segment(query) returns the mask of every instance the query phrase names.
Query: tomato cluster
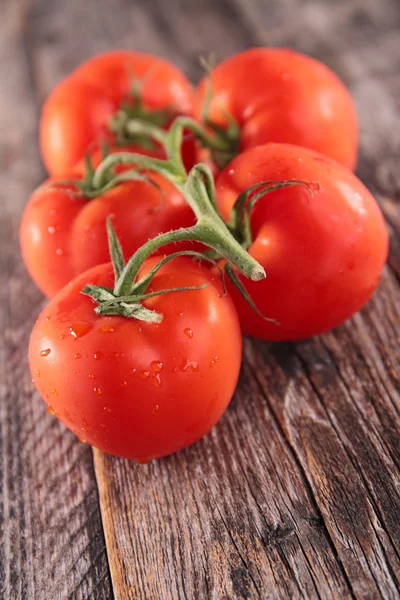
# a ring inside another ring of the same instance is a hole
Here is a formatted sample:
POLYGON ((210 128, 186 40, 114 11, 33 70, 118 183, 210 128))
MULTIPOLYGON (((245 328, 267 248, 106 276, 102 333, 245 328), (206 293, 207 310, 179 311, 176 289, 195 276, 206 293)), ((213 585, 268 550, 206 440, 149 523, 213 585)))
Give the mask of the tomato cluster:
POLYGON ((30 339, 29 360, 34 383, 48 407, 77 437, 104 451, 143 462, 175 452, 202 438, 222 416, 234 392, 240 370, 242 333, 270 341, 305 339, 337 326, 363 307, 378 285, 388 252, 388 234, 376 200, 353 173, 357 156, 357 118, 352 99, 342 82, 322 63, 290 50, 256 48, 237 54, 214 67, 195 90, 180 71, 165 60, 139 52, 117 51, 99 55, 84 63, 56 87, 44 105, 40 126, 41 151, 50 178, 34 192, 24 211, 20 232, 22 254, 30 275, 50 301, 37 320, 30 339))

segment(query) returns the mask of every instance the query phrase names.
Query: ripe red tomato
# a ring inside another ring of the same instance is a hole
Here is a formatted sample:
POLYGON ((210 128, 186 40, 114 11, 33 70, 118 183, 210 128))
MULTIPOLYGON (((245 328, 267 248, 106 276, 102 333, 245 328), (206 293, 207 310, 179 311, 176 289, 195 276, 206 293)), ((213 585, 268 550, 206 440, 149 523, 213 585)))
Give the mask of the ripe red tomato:
POLYGON ((92 299, 80 293, 85 283, 113 287, 113 270, 110 263, 98 266, 81 275, 63 289, 47 306, 38 318, 31 336, 29 351, 30 368, 35 385, 51 412, 79 437, 103 451, 142 462, 175 452, 197 441, 213 427, 225 410, 235 390, 241 362, 241 333, 236 311, 229 295, 222 296, 219 278, 214 278, 212 272, 187 258, 173 260, 158 272, 150 286, 152 291, 174 287, 208 284, 204 289, 166 294, 146 300, 145 307, 163 313, 164 319, 159 325, 117 316, 98 316, 94 311, 95 304, 92 299))
MULTIPOLYGON (((325 65, 314 59, 288 49, 268 48, 254 48, 240 53, 225 60, 212 70, 211 77, 213 95, 210 107, 210 119, 220 125, 227 125, 226 112, 235 118, 240 128, 240 148, 244 150, 270 142, 290 143, 311 148, 335 159, 350 169, 355 167, 357 156, 358 132, 356 111, 350 94, 338 77, 325 65)), ((206 87, 203 79, 198 88, 194 115, 201 119, 205 99, 206 87)))
POLYGON ((354 174, 337 163, 311 150, 284 144, 270 144, 246 151, 236 158, 221 173, 217 181, 217 199, 224 218, 228 218, 237 195, 259 182, 299 179, 318 182, 319 189, 314 188, 312 196, 304 187, 293 186, 271 192, 257 202, 251 213, 253 240, 248 252, 265 268, 267 277, 258 283, 240 278, 263 315, 278 320, 279 326, 259 318, 233 286, 229 286, 236 305, 244 332, 252 336, 270 340, 293 340, 312 336, 337 326, 363 307, 377 287, 388 253, 388 234, 380 209, 370 193, 354 174))
MULTIPOLYGON (((20 242, 24 261, 32 278, 46 296, 52 297, 67 283, 80 273, 98 264, 110 261, 106 225, 107 217, 111 216, 112 223, 121 243, 126 260, 149 239, 161 233, 182 227, 189 227, 195 223, 194 213, 183 197, 170 182, 160 175, 151 172, 150 178, 159 185, 162 191, 145 181, 126 182, 92 200, 72 196, 69 192, 78 192, 76 187, 56 184, 51 189, 43 185, 32 195, 24 211, 20 231, 20 242)), ((162 252, 173 252, 187 246, 180 244, 162 248, 162 252)), ((68 178, 82 179, 82 172, 75 172, 68 178)), ((188 242, 187 247, 192 250, 194 243, 188 242)))
MULTIPOLYGON (((54 89, 44 105, 40 125, 40 140, 43 159, 47 169, 51 175, 60 175, 73 168, 99 138, 110 138, 109 124, 125 101, 134 106, 135 102, 129 95, 133 86, 133 78, 141 81, 141 99, 146 109, 153 111, 165 110, 171 113, 171 117, 183 114, 188 115, 192 114, 193 93, 191 84, 179 70, 167 61, 145 53, 119 50, 97 55, 84 63, 54 89)), ((160 155, 160 148, 155 148, 154 155, 160 155)), ((192 152, 193 148, 189 146, 188 153, 192 152)))

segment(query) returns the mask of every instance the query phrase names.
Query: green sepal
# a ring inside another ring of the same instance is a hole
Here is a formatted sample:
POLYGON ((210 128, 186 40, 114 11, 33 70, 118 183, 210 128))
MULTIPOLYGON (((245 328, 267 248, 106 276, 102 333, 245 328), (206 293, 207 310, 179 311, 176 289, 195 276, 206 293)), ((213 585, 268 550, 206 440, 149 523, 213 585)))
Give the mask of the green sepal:
POLYGON ((110 255, 113 266, 115 278, 118 279, 125 266, 125 262, 121 246, 117 236, 111 222, 111 218, 108 216, 106 225, 107 227, 108 240, 109 250, 110 255))
POLYGON ((82 289, 81 293, 88 296, 92 297, 95 301, 100 302, 113 302, 115 298, 113 294, 113 290, 102 286, 97 286, 92 284, 88 284, 82 289))
POLYGON ((229 224, 229 228, 239 239, 244 248, 248 248, 252 242, 251 217, 251 212, 256 203, 270 192, 283 188, 293 186, 304 186, 311 195, 313 195, 312 187, 317 187, 319 190, 319 184, 308 180, 292 179, 294 180, 268 181, 263 181, 253 185, 239 195, 231 211, 231 216, 229 224), (260 190, 250 197, 255 190, 260 190))
MULTIPOLYGON (((197 258, 199 261, 206 260, 211 263, 219 269, 221 276, 223 274, 221 269, 215 260, 199 252, 186 250, 176 252, 161 259, 145 276, 132 286, 132 291, 135 295, 140 294, 148 287, 151 281, 160 268, 166 264, 170 261, 178 257, 189 256, 193 258, 197 258)), ((225 281, 222 276, 224 294, 226 293, 225 281)))
POLYGON ((95 312, 100 315, 122 316, 128 318, 134 318, 143 321, 154 323, 160 323, 163 319, 163 315, 154 311, 149 310, 139 303, 133 303, 117 302, 112 304, 100 304, 95 308, 95 312))
POLYGON ((264 320, 272 323, 278 326, 281 324, 277 320, 266 316, 262 314, 243 285, 235 270, 228 262, 225 266, 225 270, 230 280, 247 302, 250 306, 256 313, 260 317, 264 320))
POLYGON ((142 97, 142 89, 145 77, 140 81, 131 73, 132 85, 131 89, 126 97, 121 103, 119 110, 112 118, 109 123, 109 129, 115 134, 117 145, 122 146, 128 145, 134 143, 149 151, 153 151, 156 147, 153 137, 145 134, 132 132, 132 128, 129 128, 129 124, 136 121, 143 124, 148 124, 161 129, 167 126, 176 115, 176 110, 173 105, 168 106, 157 110, 147 108, 144 103, 142 97))

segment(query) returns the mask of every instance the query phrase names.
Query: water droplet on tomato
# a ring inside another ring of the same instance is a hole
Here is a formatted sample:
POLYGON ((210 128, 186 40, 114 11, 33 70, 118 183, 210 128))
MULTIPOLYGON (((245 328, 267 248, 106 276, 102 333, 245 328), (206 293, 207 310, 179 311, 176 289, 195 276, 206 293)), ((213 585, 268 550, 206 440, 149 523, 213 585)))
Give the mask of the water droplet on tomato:
POLYGON ((87 427, 88 423, 86 419, 84 418, 82 418, 82 423, 83 427, 87 427))
POLYGON ((163 367, 163 365, 161 361, 152 361, 151 364, 152 369, 157 373, 159 373, 162 371, 163 367))
POLYGON ((146 379, 150 376, 150 372, 148 371, 141 371, 140 374, 140 376, 142 379, 146 379))
POLYGON ((152 411, 153 416, 154 415, 158 412, 159 408, 159 405, 155 405, 152 411))
POLYGON ((218 356, 214 356, 210 362, 210 367, 211 367, 215 366, 216 362, 220 359, 219 358, 218 356))
POLYGON ((39 370, 37 371, 36 372, 37 377, 40 377, 40 371, 39 370))
POLYGON ((182 317, 184 314, 184 312, 180 312, 179 314, 178 312, 178 317, 182 317))
POLYGON ((51 319, 51 315, 47 315, 45 318, 45 321, 49 321, 51 319))
POLYGON ((95 360, 99 360, 103 359, 104 355, 102 352, 98 351, 94 353, 94 358, 95 360))
POLYGON ((61 248, 57 248, 56 251, 55 250, 57 256, 63 256, 65 255, 65 251, 61 248))
POLYGON ((45 349, 40 352, 40 356, 45 357, 49 355, 51 351, 51 350, 52 349, 48 348, 46 349, 45 349))
POLYGON ((113 332, 115 331, 114 327, 108 326, 110 325, 106 325, 104 326, 99 330, 102 332, 113 332))
POLYGON ((51 405, 48 405, 47 408, 48 413, 55 416, 56 412, 51 405))
POLYGON ((55 389, 54 388, 51 392, 54 396, 58 396, 58 391, 55 389))
POLYGON ((80 353, 76 353, 75 355, 74 353, 74 357, 75 359, 79 359, 81 358, 81 354, 80 353))
POLYGON ((99 397, 102 393, 102 392, 101 388, 97 387, 96 388, 95 386, 94 391, 99 397))
POLYGON ((76 339, 88 333, 92 327, 92 324, 88 322, 84 321, 79 321, 75 323, 68 329, 70 330, 70 334, 76 339))
POLYGON ((161 378, 159 374, 157 374, 152 377, 154 386, 157 388, 160 388, 162 384, 161 378))
POLYGON ((135 374, 137 370, 136 368, 132 368, 130 371, 130 373, 135 374))
POLYGON ((183 330, 183 331, 186 336, 190 339, 194 338, 193 337, 193 332, 191 328, 187 327, 183 330))
POLYGON ((60 337, 60 339, 65 339, 66 335, 65 334, 61 334, 60 337))
POLYGON ((186 372, 189 368, 193 371, 197 371, 199 370, 199 366, 197 362, 189 360, 187 357, 183 357, 181 362, 180 364, 180 368, 182 372, 186 372))
POLYGON ((87 376, 91 379, 94 379, 94 374, 91 373, 87 376))
POLYGON ((33 385, 35 382, 35 381, 32 377, 31 382, 33 385))
POLYGON ((127 381, 123 381, 122 384, 123 386, 127 386, 127 381))

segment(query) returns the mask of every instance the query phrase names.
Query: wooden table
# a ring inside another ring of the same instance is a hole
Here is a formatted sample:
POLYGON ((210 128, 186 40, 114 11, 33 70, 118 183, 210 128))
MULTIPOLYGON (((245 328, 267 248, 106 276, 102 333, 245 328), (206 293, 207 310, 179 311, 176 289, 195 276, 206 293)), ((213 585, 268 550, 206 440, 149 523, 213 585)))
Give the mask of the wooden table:
POLYGON ((400 3, 395 0, 127 0, 1 0, 0 25, 1 297, 1 329, 0 478, 0 598, 5 600, 112 599, 186 600, 203 599, 399 599, 400 483, 399 393, 400 291, 400 3), (221 58, 251 45, 288 45, 324 60, 350 85, 361 119, 361 152, 358 174, 376 195, 386 215, 392 239, 390 259, 379 290, 366 309, 336 331, 303 343, 273 345, 245 340, 242 379, 229 410, 210 435, 191 448, 145 466, 107 456, 82 444, 47 412, 31 384, 27 363, 27 344, 32 324, 45 302, 25 272, 18 250, 18 230, 21 211, 31 191, 44 177, 38 152, 37 127, 40 104, 54 85, 84 59, 97 52, 116 47, 135 48, 160 54, 174 61, 196 81, 200 75, 198 56, 214 49, 221 58))

